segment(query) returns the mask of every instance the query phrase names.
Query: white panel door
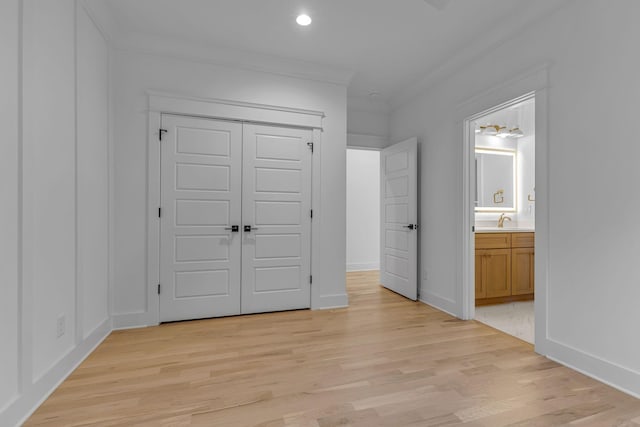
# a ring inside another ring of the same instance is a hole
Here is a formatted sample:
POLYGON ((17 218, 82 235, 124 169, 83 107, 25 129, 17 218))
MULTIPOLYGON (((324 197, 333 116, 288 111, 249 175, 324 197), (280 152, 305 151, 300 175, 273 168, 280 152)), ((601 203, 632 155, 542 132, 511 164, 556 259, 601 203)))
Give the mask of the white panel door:
POLYGON ((312 132, 307 130, 245 124, 243 134, 243 165, 242 290, 242 313, 252 313, 306 308, 310 308, 311 166, 312 149, 306 144, 312 140, 312 132))
POLYGON ((161 203, 162 207, 160 241, 160 321, 170 321, 240 314, 241 248, 241 232, 229 229, 233 225, 240 225, 241 208, 242 125, 238 123, 168 115, 162 115, 162 128, 166 130, 161 140, 161 203))
POLYGON ((384 149, 381 153, 381 268, 380 280, 383 286, 412 300, 417 300, 417 142, 417 138, 412 138, 384 149))

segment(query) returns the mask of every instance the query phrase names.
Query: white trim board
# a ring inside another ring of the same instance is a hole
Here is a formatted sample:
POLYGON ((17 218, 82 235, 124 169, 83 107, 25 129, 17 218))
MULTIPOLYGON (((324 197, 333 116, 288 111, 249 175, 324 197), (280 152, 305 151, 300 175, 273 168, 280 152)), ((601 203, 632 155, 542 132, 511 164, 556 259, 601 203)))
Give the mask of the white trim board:
POLYGON ((222 99, 179 96, 160 92, 148 91, 149 101, 149 111, 167 114, 171 114, 244 121, 265 124, 280 124, 288 126, 322 129, 322 120, 325 116, 323 112, 311 110, 300 109, 264 104, 260 104, 222 99))
POLYGON ((3 419, 3 425, 22 425, 36 410, 57 388, 109 335, 112 332, 110 319, 107 319, 99 326, 83 341, 76 346, 52 367, 49 371, 30 386, 18 399, 13 402, 2 412, 3 419))

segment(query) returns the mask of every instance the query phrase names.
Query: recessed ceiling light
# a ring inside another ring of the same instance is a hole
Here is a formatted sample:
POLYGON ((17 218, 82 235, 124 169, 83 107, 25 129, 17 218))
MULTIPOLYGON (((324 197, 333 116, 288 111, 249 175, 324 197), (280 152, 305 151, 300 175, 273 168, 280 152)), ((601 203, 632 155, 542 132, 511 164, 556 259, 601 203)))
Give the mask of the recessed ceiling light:
POLYGON ((303 26, 307 26, 311 24, 312 20, 309 16, 305 14, 301 14, 296 18, 296 22, 300 25, 303 26))

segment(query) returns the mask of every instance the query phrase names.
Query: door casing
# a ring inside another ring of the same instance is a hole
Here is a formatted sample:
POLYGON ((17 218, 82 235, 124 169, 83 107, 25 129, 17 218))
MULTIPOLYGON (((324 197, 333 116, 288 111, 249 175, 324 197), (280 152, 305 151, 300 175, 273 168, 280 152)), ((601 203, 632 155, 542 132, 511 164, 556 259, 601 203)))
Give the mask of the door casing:
POLYGON ((456 290, 456 303, 452 310, 455 315, 464 320, 473 319, 475 314, 475 289, 474 260, 475 245, 473 228, 475 219, 473 192, 475 181, 474 161, 475 135, 471 125, 474 119, 528 97, 535 95, 535 113, 536 145, 535 149, 536 203, 535 275, 536 279, 535 312, 535 348, 538 353, 547 354, 552 343, 549 341, 547 327, 549 253, 549 169, 548 110, 548 66, 543 65, 468 100, 457 107, 457 125, 462 132, 462 209, 460 234, 462 238, 460 263, 461 277, 460 285, 456 290))
MULTIPOLYGON (((162 114, 182 115, 223 120, 231 120, 259 124, 311 129, 314 154, 312 158, 312 177, 311 202, 315 218, 320 218, 322 210, 320 195, 322 187, 321 177, 322 127, 324 112, 263 104, 226 100, 189 97, 159 92, 148 91, 149 104, 147 140, 147 246, 146 311, 129 316, 129 323, 144 326, 159 325, 159 300, 157 291, 160 280, 159 274, 160 260, 160 223, 158 215, 160 204, 160 143, 159 138, 162 114)), ((322 235, 321 221, 313 220, 311 227, 311 274, 313 278, 313 285, 311 289, 311 309, 319 308, 321 299, 322 273, 320 269, 320 239, 312 237, 322 235)))

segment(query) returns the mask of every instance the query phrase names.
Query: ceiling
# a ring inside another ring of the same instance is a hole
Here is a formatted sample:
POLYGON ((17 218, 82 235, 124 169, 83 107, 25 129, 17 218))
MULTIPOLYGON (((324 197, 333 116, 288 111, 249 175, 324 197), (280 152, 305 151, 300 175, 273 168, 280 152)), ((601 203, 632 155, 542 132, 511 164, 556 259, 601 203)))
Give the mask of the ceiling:
POLYGON ((156 38, 185 44, 239 51, 262 58, 302 61, 349 71, 352 76, 348 88, 349 101, 360 106, 385 109, 417 83, 446 69, 447 64, 459 64, 462 56, 470 58, 512 36, 527 25, 561 6, 565 0, 228 0, 88 0, 89 3, 100 3, 101 10, 108 12, 112 36, 125 44, 127 39, 143 35, 149 40, 156 38), (314 20, 309 27, 299 27, 294 18, 301 12, 307 12, 314 20))

